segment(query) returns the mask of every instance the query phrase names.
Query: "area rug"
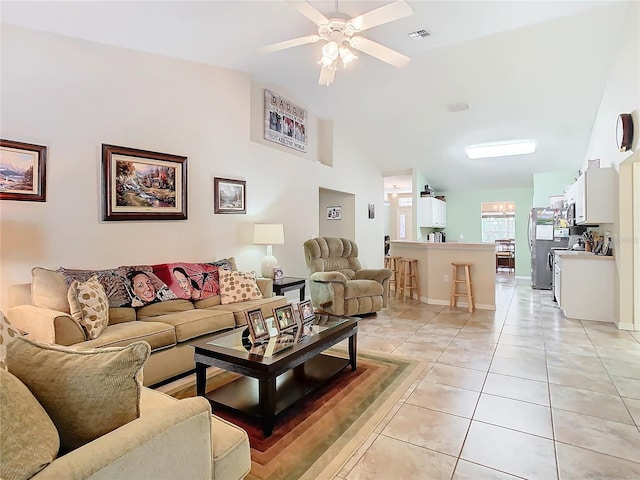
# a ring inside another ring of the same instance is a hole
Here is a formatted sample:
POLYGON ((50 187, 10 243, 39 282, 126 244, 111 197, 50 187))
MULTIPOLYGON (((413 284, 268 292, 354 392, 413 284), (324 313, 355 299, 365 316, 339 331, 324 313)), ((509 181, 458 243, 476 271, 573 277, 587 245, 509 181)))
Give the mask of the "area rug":
MULTIPOLYGON (((345 369, 326 385, 283 412, 276 419, 273 435, 265 438, 257 422, 226 409, 216 408, 214 413, 245 429, 249 436, 251 448, 252 466, 248 479, 299 479, 303 480, 333 478, 356 450, 362 444, 389 412, 426 366, 426 362, 420 362, 405 358, 364 351, 358 351, 358 370, 345 369)), ((157 389, 178 398, 195 396, 195 376, 191 375, 157 389)), ((235 374, 209 368, 207 390, 212 390, 236 378, 235 374)), ((346 352, 333 349, 326 353, 346 358, 346 352)))

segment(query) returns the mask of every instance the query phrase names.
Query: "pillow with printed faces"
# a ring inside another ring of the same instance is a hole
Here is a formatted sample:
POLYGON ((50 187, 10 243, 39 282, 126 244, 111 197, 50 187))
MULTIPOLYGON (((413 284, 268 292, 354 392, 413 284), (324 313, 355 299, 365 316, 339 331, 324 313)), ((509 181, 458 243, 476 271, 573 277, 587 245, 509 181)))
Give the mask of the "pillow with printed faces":
POLYGON ((130 299, 129 306, 134 307, 139 307, 158 302, 177 299, 178 297, 168 286, 154 274, 152 266, 123 266, 118 269, 119 273, 123 278, 130 299))
POLYGON ((181 263, 158 264, 153 266, 153 273, 162 281, 167 284, 174 294, 179 298, 195 301, 204 299, 220 294, 219 286, 218 267, 209 264, 197 263, 181 263))

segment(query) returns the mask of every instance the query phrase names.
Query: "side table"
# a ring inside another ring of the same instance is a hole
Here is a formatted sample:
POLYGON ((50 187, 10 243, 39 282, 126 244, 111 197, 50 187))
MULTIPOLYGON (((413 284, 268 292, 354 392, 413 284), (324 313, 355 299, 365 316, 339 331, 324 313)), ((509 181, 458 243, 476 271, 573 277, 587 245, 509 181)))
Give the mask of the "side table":
POLYGON ((304 301, 305 297, 305 287, 306 279, 302 278, 290 277, 284 277, 281 279, 273 281, 273 292, 277 295, 281 295, 285 292, 295 290, 300 290, 300 301, 304 301))

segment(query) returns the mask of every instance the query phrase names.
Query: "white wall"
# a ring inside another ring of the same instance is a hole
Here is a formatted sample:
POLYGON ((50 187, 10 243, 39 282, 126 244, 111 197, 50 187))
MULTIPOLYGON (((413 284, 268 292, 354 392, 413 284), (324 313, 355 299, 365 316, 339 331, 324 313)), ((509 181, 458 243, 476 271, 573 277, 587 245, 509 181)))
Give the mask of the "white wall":
POLYGON ((355 196, 349 193, 325 189, 321 188, 319 192, 319 236, 324 237, 331 237, 355 239, 355 196), (327 218, 327 208, 339 206, 341 210, 341 220, 327 218))
MULTIPOLYGON (((259 221, 285 224, 285 245, 272 248, 288 275, 306 276, 302 242, 318 234, 318 188, 322 187, 355 193, 355 233, 363 265, 382 265, 383 218, 367 219, 367 204, 373 202, 379 210, 383 203, 383 176, 369 167, 357 145, 350 144, 348 127, 335 122, 333 168, 250 140, 251 82, 247 75, 229 70, 3 25, 0 38, 2 58, 0 112, 2 138, 48 146, 46 203, 0 201, 0 308, 5 309, 8 285, 30 281, 32 266, 102 268, 169 261, 205 261, 235 255, 240 269, 258 269, 265 247, 251 245, 252 226, 259 221), (101 143, 188 156, 188 221, 101 222, 101 143), (213 215, 213 180, 214 176, 239 178, 247 181, 247 215, 213 215)), ((289 99, 304 107, 302 99, 289 99)))

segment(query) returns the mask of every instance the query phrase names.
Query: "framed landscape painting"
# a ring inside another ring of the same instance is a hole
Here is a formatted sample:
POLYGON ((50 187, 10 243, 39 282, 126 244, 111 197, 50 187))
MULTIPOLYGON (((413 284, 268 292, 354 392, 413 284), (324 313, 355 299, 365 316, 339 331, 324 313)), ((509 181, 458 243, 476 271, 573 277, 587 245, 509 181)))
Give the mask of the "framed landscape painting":
POLYGON ((214 177, 214 214, 234 214, 232 213, 242 214, 246 213, 246 181, 214 177))
POLYGON ((102 149, 103 177, 103 221, 131 220, 187 220, 187 157, 103 144, 102 149))
POLYGON ((0 139, 0 199, 11 200, 45 202, 46 198, 46 152, 47 148, 43 146, 2 139, 0 139))

